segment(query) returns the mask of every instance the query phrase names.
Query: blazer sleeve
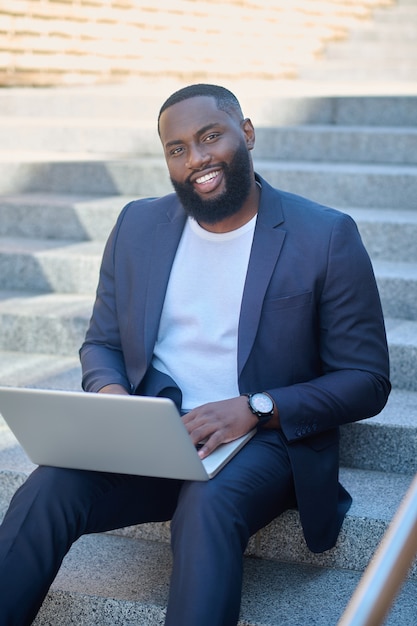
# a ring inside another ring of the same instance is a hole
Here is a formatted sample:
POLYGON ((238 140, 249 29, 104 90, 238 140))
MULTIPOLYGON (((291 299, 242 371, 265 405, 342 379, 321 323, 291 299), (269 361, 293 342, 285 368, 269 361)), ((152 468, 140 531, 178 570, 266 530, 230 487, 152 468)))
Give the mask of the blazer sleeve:
POLYGON ((115 276, 115 250, 120 228, 129 205, 122 211, 108 239, 103 254, 95 303, 85 339, 80 349, 80 357, 82 368, 82 386, 85 391, 97 392, 103 387, 109 384, 120 384, 131 394, 131 386, 127 374, 123 354, 117 307, 115 276))
POLYGON ((370 259, 364 247, 355 223, 348 215, 340 214, 333 227, 327 251, 327 265, 323 285, 318 300, 319 340, 318 345, 321 374, 309 380, 270 391, 277 404, 283 431, 289 441, 295 441, 347 423, 370 417, 380 412, 385 404, 390 391, 388 350, 383 315, 378 291, 370 259))

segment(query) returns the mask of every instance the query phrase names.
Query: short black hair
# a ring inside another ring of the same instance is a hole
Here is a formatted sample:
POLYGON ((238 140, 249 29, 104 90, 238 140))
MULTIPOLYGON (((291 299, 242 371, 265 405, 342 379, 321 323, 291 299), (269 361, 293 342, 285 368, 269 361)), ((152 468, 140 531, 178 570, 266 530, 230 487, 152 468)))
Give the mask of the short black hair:
POLYGON ((164 103, 159 111, 158 120, 158 133, 160 118, 164 111, 175 104, 194 97, 205 96, 214 98, 218 109, 223 111, 231 115, 236 115, 243 120, 243 115, 239 101, 233 93, 222 86, 202 83, 187 86, 173 93, 164 103))

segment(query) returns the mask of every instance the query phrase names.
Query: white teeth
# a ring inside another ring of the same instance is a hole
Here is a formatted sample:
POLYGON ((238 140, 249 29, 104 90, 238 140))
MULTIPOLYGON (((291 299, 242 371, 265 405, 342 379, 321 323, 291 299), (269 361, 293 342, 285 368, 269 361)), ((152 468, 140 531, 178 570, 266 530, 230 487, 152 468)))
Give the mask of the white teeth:
POLYGON ((207 182, 210 180, 211 180, 216 177, 220 173, 217 171, 213 171, 215 172, 211 172, 197 179, 196 178, 196 183, 199 184, 207 182))

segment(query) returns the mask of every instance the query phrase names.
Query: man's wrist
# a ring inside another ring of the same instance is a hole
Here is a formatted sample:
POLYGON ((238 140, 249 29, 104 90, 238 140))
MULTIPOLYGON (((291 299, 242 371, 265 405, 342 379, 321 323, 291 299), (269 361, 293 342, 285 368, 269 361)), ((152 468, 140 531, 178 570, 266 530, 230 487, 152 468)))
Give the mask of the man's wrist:
POLYGON ((257 419, 258 421, 257 426, 260 428, 276 429, 280 428, 279 415, 275 401, 269 393, 263 391, 249 394, 244 394, 248 400, 248 408, 257 419))
POLYGON ((272 399, 274 407, 274 411, 272 416, 268 423, 264 426, 267 428, 272 429, 279 429, 281 428, 280 424, 279 413, 277 405, 275 401, 269 393, 265 392, 272 399))

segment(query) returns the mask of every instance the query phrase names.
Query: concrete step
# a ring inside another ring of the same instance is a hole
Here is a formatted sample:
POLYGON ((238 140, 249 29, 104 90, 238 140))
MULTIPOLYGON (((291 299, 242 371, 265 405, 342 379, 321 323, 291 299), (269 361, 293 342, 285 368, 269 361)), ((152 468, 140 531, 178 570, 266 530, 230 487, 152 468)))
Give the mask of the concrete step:
POLYGON ((395 473, 409 474, 417 473, 417 393, 393 389, 389 397, 387 404, 380 414, 372 418, 351 424, 344 425, 341 429, 340 454, 341 465, 345 467, 395 473))
MULTIPOLYGON (((61 156, 59 161, 54 161, 57 155, 51 155, 43 160, 24 159, 13 161, 5 160, 1 167, 0 180, 0 194, 10 194, 34 192, 118 195, 157 196, 173 191, 163 158, 152 157, 122 160, 95 159, 78 154, 61 156)), ((306 196, 332 206, 372 208, 376 206, 382 208, 400 207, 404 210, 415 210, 417 206, 417 166, 407 165, 383 165, 321 162, 317 163, 255 159, 255 167, 273 186, 306 196)))
POLYGON ((342 60, 348 56, 352 59, 356 59, 358 63, 371 61, 377 63, 387 59, 390 63, 395 62, 401 65, 404 60, 412 59, 416 56, 417 50, 417 23, 414 28, 390 34, 384 40, 381 32, 362 32, 362 37, 358 36, 343 42, 338 42, 337 46, 330 46, 325 55, 327 60, 342 60))
MULTIPOLYGON (((417 94, 398 93, 398 86, 391 88, 387 83, 374 95, 369 95, 369 90, 361 88, 359 95, 351 87, 339 97, 334 86, 330 91, 326 83, 291 81, 255 81, 237 82, 233 80, 228 84, 240 100, 245 113, 258 126, 268 126, 309 123, 328 124, 414 127, 417 122, 417 94)), ((0 117, 8 116, 13 124, 13 118, 43 118, 44 121, 60 119, 76 118, 92 120, 92 124, 100 123, 99 119, 129 120, 133 130, 140 123, 155 128, 159 109, 166 97, 183 84, 167 80, 162 82, 152 81, 142 81, 140 85, 109 87, 98 86, 94 87, 42 88, 13 88, 0 90, 0 117)))
POLYGON ((0 385, 20 387, 49 388, 61 389, 77 391, 81 391, 81 368, 77 352, 65 357, 58 354, 30 352, 19 352, 11 350, 0 350, 0 385))
POLYGON ((94 294, 89 295, 65 294, 44 294, 13 291, 15 292, 1 291, 0 296, 0 324, 2 331, 0 338, 0 350, 16 352, 66 356, 74 358, 78 355, 78 351, 84 338, 93 305, 94 294))
MULTIPOLYGON (((83 340, 91 313, 94 294, 87 295, 79 294, 40 294, 35 292, 3 291, 0 295, 0 323, 2 330, 0 337, 0 350, 19 351, 26 353, 54 354, 68 356, 75 356, 83 340)), ((391 362, 391 378, 395 388, 411 391, 417 391, 417 321, 392 318, 386 318, 386 323, 391 362)))
POLYGON ((370 21, 365 21, 356 28, 349 29, 347 38, 343 41, 329 43, 326 47, 326 56, 330 56, 339 49, 344 52, 345 58, 355 58, 354 51, 350 49, 351 46, 356 47, 356 51, 361 51, 371 43, 377 51, 383 54, 390 52, 400 58, 407 56, 409 52, 409 46, 415 44, 417 33, 417 14, 416 7, 412 6, 398 17, 390 11, 376 13, 377 19, 370 21))
POLYGON ((412 391, 417 391, 417 321, 412 321, 399 319, 387 318, 385 320, 390 353, 391 369, 391 381, 394 388, 412 391))
POLYGON ((416 210, 417 206, 417 168, 413 166, 347 164, 343 163, 323 163, 279 162, 271 160, 254 160, 257 171, 267 179, 273 186, 309 197, 330 206, 371 208, 378 207, 384 208, 399 207, 406 210, 416 210))
POLYGON ((138 196, 75 195, 71 194, 26 193, 4 196, 0 196, 0 237, 21 237, 75 241, 97 240, 102 241, 106 240, 123 206, 138 196))
POLYGON ((333 44, 328 45, 325 55, 330 57, 337 53, 339 46, 344 56, 353 54, 351 47, 356 48, 356 51, 361 50, 372 44, 377 51, 391 52, 399 58, 403 58, 409 54, 409 48, 414 46, 417 34, 417 20, 414 12, 407 24, 402 24, 401 28, 393 29, 389 23, 383 24, 379 24, 377 29, 373 23, 364 24, 356 30, 353 29, 349 32, 347 41, 339 41, 337 46, 333 44))
POLYGON ((364 243, 373 261, 380 260, 413 263, 417 261, 417 211, 404 211, 398 208, 385 209, 373 208, 368 209, 352 208, 344 208, 345 212, 352 216, 358 225, 364 243))
MULTIPOLYGON (((137 623, 146 626, 163 625, 172 560, 168 546, 157 542, 131 540, 127 538, 104 535, 91 535, 82 538, 75 544, 66 558, 33 626, 80 624, 87 626, 132 626, 137 623)), ((244 563, 244 576, 239 626, 298 626, 309 623, 323 626, 337 623, 360 579, 360 573, 257 559, 246 557, 244 563)), ((386 621, 387 626, 415 625, 415 595, 417 591, 417 581, 410 580, 405 583, 386 621)))
MULTIPOLYGON (((72 294, 94 294, 97 286, 103 246, 103 241, 88 241, 80 242, 8 237, 0 237, 0 289, 8 291, 49 292, 72 294)), ((375 259, 373 263, 385 316, 417 320, 417 262, 411 263, 375 259)))
POLYGON ((2 139, 2 150, 20 151, 61 152, 90 152, 102 154, 106 153, 116 155, 139 154, 143 156, 150 154, 160 156, 162 152, 161 144, 159 139, 155 122, 140 122, 127 118, 103 118, 53 117, 49 118, 33 117, 20 117, 2 116, 0 120, 0 132, 2 139))
POLYGON ((410 263, 379 260, 375 260, 373 264, 385 316, 413 320, 417 320, 417 263, 410 263))
POLYGON ((413 23, 417 31, 417 7, 411 1, 397 0, 396 1, 393 6, 387 10, 376 7, 373 16, 373 22, 378 28, 384 25, 391 26, 391 30, 396 31, 400 25, 405 26, 413 23))
POLYGON ((358 163, 382 164, 386 163, 413 164, 417 162, 417 129, 405 127, 346 126, 310 124, 280 128, 258 128, 256 134, 256 145, 254 156, 261 159, 274 159, 292 161, 314 161, 340 163, 358 163))
MULTIPOLYGON (((340 477, 342 483, 352 495, 353 503, 345 521, 336 546, 324 554, 314 554, 309 551, 304 541, 297 510, 290 510, 260 531, 251 539, 246 554, 263 559, 275 559, 327 567, 339 567, 348 570, 361 570, 365 568, 388 526, 408 488, 413 477, 409 474, 401 474, 350 468, 341 468, 340 477)), ((22 483, 29 472, 34 468, 4 423, 0 418, 0 517, 2 517, 15 490, 22 483)), ((169 523, 139 525, 115 531, 111 533, 137 540, 156 540, 169 544, 169 523)), ((417 580, 417 562, 413 566, 408 576, 417 580)))
POLYGON ((415 62, 412 57, 404 57, 400 60, 392 59, 385 59, 383 64, 377 64, 372 58, 348 59, 329 59, 325 58, 317 61, 308 68, 308 76, 310 80, 322 80, 324 75, 328 81, 339 80, 341 76, 348 76, 350 80, 354 82, 361 81, 366 82, 371 75, 373 80, 381 82, 386 81, 395 81, 402 82, 414 76, 416 71, 415 62))
MULTIPOLYGON (((256 158, 272 158, 290 160, 371 163, 417 163, 417 129, 412 127, 349 126, 309 124, 289 127, 257 127, 256 158)), ((47 119, 2 117, 0 121, 0 132, 2 139, 2 150, 13 151, 47 151, 59 153, 79 152, 118 155, 122 157, 151 155, 160 157, 162 153, 161 144, 154 124, 133 122, 128 119, 51 118, 47 119)))
MULTIPOLYGON (((56 194, 31 193, 6 196, 0 196, 0 237, 23 237, 72 241, 98 240, 104 241, 112 228, 122 207, 136 196, 79 196, 56 194)), ((366 247, 373 260, 399 261, 412 263, 417 262, 417 212, 411 210, 405 211, 398 208, 381 209, 348 208, 342 209, 354 218, 358 225, 366 247)))
POLYGON ((80 294, 89 294, 94 293, 97 285, 101 258, 103 250, 103 242, 99 241, 78 242, 70 241, 0 237, 0 288, 7 290, 24 290, 40 292, 54 292, 80 294))
POLYGON ((384 83, 406 80, 415 81, 416 71, 414 60, 416 55, 417 13, 415 5, 401 5, 397 2, 392 6, 385 9, 378 9, 373 12, 373 18, 358 23, 348 29, 346 41, 329 42, 322 53, 322 60, 306 63, 299 73, 299 77, 314 80, 331 82, 339 80, 341 75, 348 82, 361 82, 365 90, 368 82, 379 82, 384 83))

